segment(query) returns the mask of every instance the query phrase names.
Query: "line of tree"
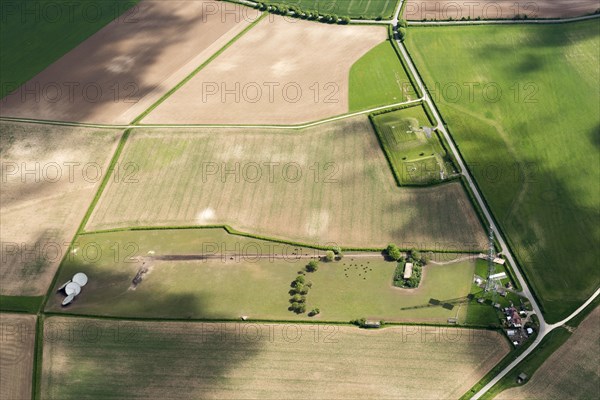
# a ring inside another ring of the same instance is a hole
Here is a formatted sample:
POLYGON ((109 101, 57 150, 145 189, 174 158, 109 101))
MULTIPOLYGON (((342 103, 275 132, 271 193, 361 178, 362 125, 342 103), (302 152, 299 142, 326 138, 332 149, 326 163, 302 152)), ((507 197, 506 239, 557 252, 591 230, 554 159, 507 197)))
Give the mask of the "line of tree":
POLYGON ((295 5, 282 4, 278 3, 271 3, 257 2, 255 8, 261 11, 267 11, 271 13, 286 16, 292 16, 298 18, 323 22, 328 23, 349 24, 351 19, 347 16, 340 17, 336 14, 322 14, 318 11, 314 10, 305 10, 295 5))
POLYGON ((312 286, 312 282, 308 281, 307 283, 302 271, 302 273, 296 277, 294 281, 291 282, 291 289, 289 293, 291 297, 288 301, 292 304, 288 308, 288 310, 300 314, 306 312, 306 301, 309 290, 312 286))

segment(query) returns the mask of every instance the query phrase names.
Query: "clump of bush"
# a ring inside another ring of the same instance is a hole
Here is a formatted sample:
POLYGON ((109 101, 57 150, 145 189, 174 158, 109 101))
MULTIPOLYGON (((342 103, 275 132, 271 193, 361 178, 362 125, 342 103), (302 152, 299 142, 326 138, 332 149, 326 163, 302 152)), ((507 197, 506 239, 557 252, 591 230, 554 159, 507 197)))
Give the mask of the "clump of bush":
POLYGON ((422 255, 417 249, 411 249, 408 253, 406 259, 399 259, 394 275, 393 280, 394 286, 408 288, 415 288, 419 286, 422 274, 422 267, 428 263, 428 255, 422 255), (412 263, 413 265, 411 277, 407 279, 404 279, 404 270, 406 263, 412 263))
POLYGON ((308 262, 308 263, 305 267, 306 271, 309 272, 316 272, 318 269, 319 265, 318 261, 314 260, 312 260, 308 262))
POLYGON ((391 243, 390 245, 389 243, 385 251, 387 256, 392 260, 396 261, 400 260, 402 256, 402 252, 400 250, 397 245, 391 243))
POLYGON ((292 304, 287 309, 298 314, 304 313, 306 310, 306 296, 313 284, 309 281, 307 282, 304 275, 298 275, 291 283, 291 289, 289 293, 291 297, 288 301, 292 304))

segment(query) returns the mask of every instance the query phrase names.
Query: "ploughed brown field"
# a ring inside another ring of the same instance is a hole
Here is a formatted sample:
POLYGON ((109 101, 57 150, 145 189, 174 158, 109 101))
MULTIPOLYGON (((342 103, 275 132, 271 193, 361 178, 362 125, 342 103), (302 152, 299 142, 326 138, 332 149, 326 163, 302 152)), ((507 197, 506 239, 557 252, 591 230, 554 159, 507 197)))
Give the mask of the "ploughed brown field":
POLYGON ((170 123, 185 124, 293 124, 316 120, 348 112, 348 93, 350 68, 363 54, 387 38, 387 30, 380 26, 362 26, 332 25, 270 15, 261 21, 203 69, 199 73, 143 119, 141 123, 152 124, 170 123))
POLYGON ((32 315, 28 315, 0 313, 0 399, 5 400, 11 400, 30 399, 32 391, 32 381, 35 339, 35 331, 36 317, 32 315))
POLYGON ((122 124, 130 123, 169 90, 176 85, 258 17, 258 11, 239 5, 208 0, 180 1, 160 1, 144 0, 138 4, 136 11, 116 19, 1 101, 1 116, 68 121, 122 124))

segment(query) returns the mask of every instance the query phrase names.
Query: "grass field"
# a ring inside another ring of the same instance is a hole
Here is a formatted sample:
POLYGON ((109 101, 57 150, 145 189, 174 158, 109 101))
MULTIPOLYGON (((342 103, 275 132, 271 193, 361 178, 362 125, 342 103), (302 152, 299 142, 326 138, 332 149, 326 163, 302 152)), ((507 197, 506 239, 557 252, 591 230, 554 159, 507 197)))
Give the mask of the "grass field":
POLYGON ((351 66, 349 81, 349 112, 372 108, 379 106, 417 99, 415 91, 397 55, 390 42, 386 41, 373 48, 351 66))
MULTIPOLYGON (((298 315, 288 311, 290 283, 311 259, 323 255, 323 251, 269 242, 227 234, 223 229, 205 229, 126 231, 81 235, 76 240, 76 254, 70 255, 60 271, 54 288, 59 287, 78 271, 83 271, 90 277, 90 281, 75 302, 67 308, 60 307, 63 296, 57 293, 48 301, 47 310, 80 314, 129 317, 217 319, 235 319, 243 315, 259 319, 310 319, 306 314, 298 315), (132 280, 142 266, 150 270, 135 290, 131 289, 132 280)), ((470 290, 475 264, 472 259, 446 265, 429 265, 425 267, 423 281, 418 289, 411 290, 392 287, 392 280, 396 263, 385 261, 380 253, 361 253, 351 252, 339 261, 321 264, 319 270, 306 276, 314 285, 307 297, 307 309, 320 308, 321 314, 314 319, 345 322, 362 317, 399 321, 446 323, 448 318, 457 318, 461 324, 466 321, 467 307, 464 303, 470 290), (431 298, 454 304, 452 309, 428 305, 431 298)), ((455 260, 458 256, 435 254, 435 259, 455 260)), ((471 318, 470 324, 486 325, 487 319, 471 318)))
MULTIPOLYGON (((555 400, 567 398, 582 399, 592 399, 600 397, 600 371, 598 365, 600 350, 598 339, 600 328, 600 308, 596 308, 581 324, 572 334, 562 328, 550 334, 552 336, 544 348, 530 357, 520 366, 520 370, 525 371, 531 378, 526 384, 519 387, 506 390, 493 398, 502 399, 509 399, 522 398, 555 400)), ((499 390, 516 386, 515 377, 508 376, 495 387, 493 393, 498 393, 499 390)))
POLYGON ((11 123, 1 122, 0 155, 2 163, 2 189, 0 193, 0 236, 2 240, 2 261, 0 265, 0 296, 37 296, 45 294, 57 268, 71 241, 107 169, 108 163, 115 149, 121 132, 117 130, 106 130, 11 123))
POLYGON ((395 172, 401 184, 427 184, 444 181, 454 171, 454 167, 440 141, 437 133, 431 130, 431 124, 423 108, 419 106, 373 116, 372 120, 376 127, 383 148, 394 167, 395 172))
POLYGON ((455 182, 428 188, 398 188, 367 117, 361 116, 297 131, 270 129, 195 129, 137 130, 130 136, 121 156, 120 163, 132 163, 139 167, 134 184, 110 181, 86 227, 87 231, 119 227, 228 224, 241 231, 315 244, 336 243, 346 247, 383 248, 391 241, 408 248, 472 250, 485 245, 485 236, 479 221, 461 185, 455 182))
POLYGON ((407 45, 475 177, 536 293, 550 322, 558 320, 572 311, 600 285, 600 269, 590 267, 600 258, 600 228, 598 224, 600 197, 600 171, 597 167, 600 160, 600 141, 598 113, 600 98, 596 89, 600 80, 599 57, 600 39, 599 20, 555 26, 481 26, 454 28, 414 28, 407 39, 407 45), (475 88, 470 96, 468 86, 475 88))
POLYGON ((449 399, 456 398, 483 375, 508 352, 509 345, 498 332, 448 328, 394 327, 371 331, 346 326, 233 323, 225 324, 196 323, 138 322, 53 317, 45 319, 45 329, 54 332, 72 332, 72 340, 63 335, 44 346, 40 399, 125 398, 174 398, 175 394, 179 398, 228 399, 280 399, 333 398, 362 399, 367 392, 372 399, 407 399, 422 398, 449 399))
POLYGON ((34 351, 36 324, 36 317, 31 315, 27 315, 0 313, 0 399, 4 400, 31 399, 34 351))
POLYGON ((2 12, 2 23, 0 27, 0 45, 2 52, 0 59, 0 99, 24 83, 114 19, 120 16, 125 19, 134 19, 135 10, 126 13, 140 0, 86 0, 75 2, 68 0, 37 0, 35 1, 11 2, 4 4, 2 12))
POLYGON ((264 0, 263 3, 269 3, 295 5, 306 11, 315 10, 322 14, 335 14, 339 16, 348 16, 352 18, 369 19, 381 18, 384 19, 392 19, 398 0, 279 0, 281 1, 264 0))

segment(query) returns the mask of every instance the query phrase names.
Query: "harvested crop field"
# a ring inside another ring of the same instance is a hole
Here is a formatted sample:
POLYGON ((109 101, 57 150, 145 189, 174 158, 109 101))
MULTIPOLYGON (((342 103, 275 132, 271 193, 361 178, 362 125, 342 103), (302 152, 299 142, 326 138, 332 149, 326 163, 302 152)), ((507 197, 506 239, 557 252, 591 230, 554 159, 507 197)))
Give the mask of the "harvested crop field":
POLYGON ((137 130, 131 134, 121 156, 121 163, 132 162, 139 166, 139 184, 131 185, 110 180, 86 228, 87 231, 129 226, 171 226, 229 224, 238 230, 275 237, 321 244, 332 242, 349 247, 385 247, 389 241, 407 248, 444 249, 450 246, 458 250, 473 250, 485 245, 485 233, 460 183, 455 182, 424 188, 398 188, 368 119, 362 116, 301 130, 265 129, 186 129, 137 130))
POLYGON ((318 23, 270 15, 261 21, 143 119, 141 123, 150 124, 170 123, 187 124, 197 123, 208 124, 291 124, 317 120, 348 112, 349 108, 348 92, 350 68, 360 57, 387 38, 386 28, 378 26, 343 26, 318 23))
POLYGON ((36 324, 36 317, 31 315, 0 313, 0 399, 6 400, 31 399, 33 366, 36 324))
POLYGON ((257 11, 238 5, 221 2, 200 0, 190 1, 150 1, 138 3, 135 15, 116 19, 2 100, 2 116, 99 123, 129 123, 167 92, 257 18, 257 11))
POLYGON ((485 0, 481 1, 459 0, 408 0, 403 15, 406 20, 459 20, 463 18, 468 19, 514 19, 517 15, 525 16, 529 19, 542 18, 567 18, 591 14, 600 9, 600 5, 597 0, 544 0, 535 2, 526 0, 517 1, 513 0, 485 0))
POLYGON ((370 331, 346 326, 237 323, 207 323, 135 322, 53 317, 45 320, 45 329, 72 331, 72 340, 60 339, 46 343, 43 356, 41 398, 79 399, 84 398, 174 398, 176 392, 177 398, 244 399, 281 399, 332 398, 363 399, 367 392, 372 399, 457 399, 510 351, 507 341, 497 332, 450 328, 406 326, 370 331), (89 340, 89 332, 95 332, 94 340, 89 340))
POLYGON ((579 326, 567 341, 546 360, 525 385, 507 390, 498 395, 495 399, 528 399, 559 400, 568 398, 575 399, 596 399, 600 397, 600 347, 598 339, 600 335, 600 308, 597 307, 579 326))
POLYGON ((34 296, 44 294, 80 223, 107 169, 109 161, 115 150, 121 131, 11 123, 1 122, 0 151, 2 166, 2 189, 0 193, 0 214, 1 218, 0 233, 2 240, 2 261, 0 265, 0 295, 34 296))

